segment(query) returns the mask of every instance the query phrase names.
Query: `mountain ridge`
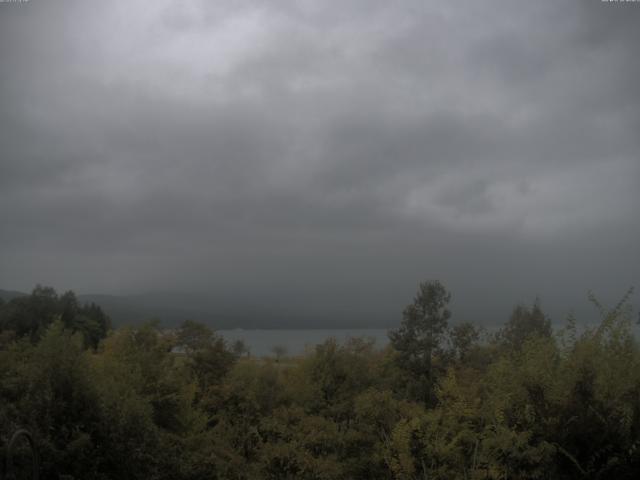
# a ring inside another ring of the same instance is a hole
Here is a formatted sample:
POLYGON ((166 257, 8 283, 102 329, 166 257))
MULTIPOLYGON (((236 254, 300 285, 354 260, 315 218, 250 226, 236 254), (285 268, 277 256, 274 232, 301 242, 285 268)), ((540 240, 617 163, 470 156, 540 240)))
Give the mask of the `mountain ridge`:
MULTIPOLYGON (((276 308, 258 303, 249 303, 234 299, 216 299, 204 294, 178 293, 163 292, 123 295, 94 293, 88 294, 76 294, 79 302, 83 304, 95 303, 100 306, 111 319, 114 326, 131 325, 139 325, 150 320, 159 320, 161 325, 166 328, 173 328, 188 319, 204 323, 215 329, 313 329, 386 328, 390 325, 379 322, 363 322, 364 316, 351 311, 330 317, 317 314, 315 316, 300 314, 293 309, 288 310, 284 307, 276 308)), ((0 297, 5 301, 30 295, 24 292, 0 289, 0 297)))

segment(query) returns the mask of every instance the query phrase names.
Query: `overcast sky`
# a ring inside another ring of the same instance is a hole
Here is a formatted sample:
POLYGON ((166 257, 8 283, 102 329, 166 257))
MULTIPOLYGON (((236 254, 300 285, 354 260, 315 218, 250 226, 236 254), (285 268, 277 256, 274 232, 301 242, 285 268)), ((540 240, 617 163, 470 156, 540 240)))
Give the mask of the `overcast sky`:
POLYGON ((300 312, 301 323, 307 315, 397 321, 420 280, 439 279, 454 293, 454 318, 501 323, 515 303, 540 298, 555 320, 584 307, 589 288, 611 304, 640 279, 640 3, 603 3, 599 1, 390 1, 124 0, 32 1, 0 5, 0 288, 29 290, 38 282, 76 291, 124 294, 154 291, 197 291, 236 301, 238 307, 266 305, 300 312))

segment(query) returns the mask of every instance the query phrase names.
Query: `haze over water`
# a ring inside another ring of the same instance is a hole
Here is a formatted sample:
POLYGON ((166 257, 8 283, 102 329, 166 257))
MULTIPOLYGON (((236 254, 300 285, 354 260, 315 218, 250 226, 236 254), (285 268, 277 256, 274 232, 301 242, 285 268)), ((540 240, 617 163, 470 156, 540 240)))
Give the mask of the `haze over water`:
POLYGON ((373 339, 375 348, 384 348, 389 342, 386 329, 303 329, 253 330, 233 329, 231 330, 220 330, 216 332, 231 344, 235 341, 240 340, 244 341, 252 356, 272 356, 274 347, 284 347, 287 355, 300 355, 331 338, 335 338, 341 345, 350 338, 362 338, 373 339))

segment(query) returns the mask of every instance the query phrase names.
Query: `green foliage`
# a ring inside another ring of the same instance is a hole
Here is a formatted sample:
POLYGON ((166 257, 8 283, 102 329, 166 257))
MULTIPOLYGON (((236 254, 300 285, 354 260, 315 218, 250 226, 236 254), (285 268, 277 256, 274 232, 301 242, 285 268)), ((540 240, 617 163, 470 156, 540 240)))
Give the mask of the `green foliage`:
POLYGON ((511 350, 518 350, 531 336, 547 337, 551 337, 552 333, 551 322, 545 315, 541 309, 539 300, 536 300, 530 308, 520 305, 515 307, 507 323, 500 331, 499 336, 505 347, 511 350))
POLYGON ((110 320, 100 307, 94 304, 84 305, 79 305, 75 295, 71 290, 59 297, 53 288, 37 285, 29 296, 17 297, 6 303, 0 303, 0 327, 3 339, 20 338, 28 338, 33 342, 37 342, 46 330, 56 319, 60 319, 65 327, 73 332, 81 332, 86 345, 96 349, 98 344, 107 334, 110 328, 110 320))
POLYGON ((183 349, 187 358, 187 364, 199 387, 200 392, 205 394, 209 388, 216 386, 230 370, 239 356, 239 350, 233 351, 228 348, 222 337, 215 334, 210 328, 203 324, 189 320, 182 323, 177 333, 176 340, 176 346, 183 349))
POLYGON ((479 329, 469 322, 464 322, 453 327, 449 333, 451 346, 454 356, 458 361, 463 362, 467 359, 477 345, 480 338, 480 333, 479 329))
POLYGON ((185 320, 177 330, 176 341, 177 346, 182 347, 186 353, 190 353, 205 349, 214 341, 214 334, 212 330, 204 324, 190 320, 185 320))
POLYGON ((602 318, 599 325, 579 331, 573 317, 555 336, 537 301, 531 308, 517 307, 498 336, 487 341, 472 324, 459 324, 447 331, 449 293, 439 283, 423 284, 413 304, 405 309, 402 326, 391 334, 392 345, 378 351, 370 340, 353 339, 343 345, 331 338, 302 357, 254 358, 241 356, 246 348, 231 348, 207 326, 188 321, 175 331, 163 331, 153 321, 136 328, 124 327, 104 335, 108 320, 96 306, 80 306, 71 291, 59 297, 50 289, 38 287, 31 296, 0 304, 0 441, 21 425, 35 433, 42 459, 42 478, 148 479, 247 479, 463 479, 635 479, 640 473, 640 348, 633 334, 633 314, 628 305, 629 293, 611 310, 591 297, 602 318))
POLYGON ((390 331, 389 336, 392 345, 396 351, 398 365, 412 377, 410 395, 418 400, 424 401, 428 405, 432 404, 435 380, 434 363, 433 356, 440 352, 443 337, 451 314, 447 307, 452 296, 439 281, 421 283, 413 302, 404 309, 402 323, 399 329, 390 331))

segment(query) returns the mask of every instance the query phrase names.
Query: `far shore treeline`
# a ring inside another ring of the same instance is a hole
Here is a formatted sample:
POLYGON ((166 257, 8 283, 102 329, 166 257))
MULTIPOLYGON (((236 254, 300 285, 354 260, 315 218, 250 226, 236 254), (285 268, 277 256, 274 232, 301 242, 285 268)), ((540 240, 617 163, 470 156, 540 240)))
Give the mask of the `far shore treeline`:
POLYGON ((459 323, 449 308, 451 293, 438 281, 420 283, 413 302, 398 314, 398 327, 389 331, 389 346, 375 349, 373 341, 358 337, 342 344, 331 338, 302 356, 290 357, 283 350, 264 358, 251 357, 242 342, 230 344, 204 324, 185 320, 177 329, 165 330, 152 321, 136 327, 114 327, 100 305, 81 303, 72 291, 59 295, 50 287, 36 287, 31 294, 0 301, 0 437, 2 453, 11 433, 22 427, 33 433, 41 460, 40 479, 275 479, 463 479, 640 479, 640 347, 634 335, 634 317, 629 301, 632 289, 612 308, 605 307, 590 293, 589 298, 600 315, 600 324, 578 329, 578 319, 569 317, 562 328, 554 330, 540 303, 518 305, 497 332, 487 332, 471 323, 459 323))

